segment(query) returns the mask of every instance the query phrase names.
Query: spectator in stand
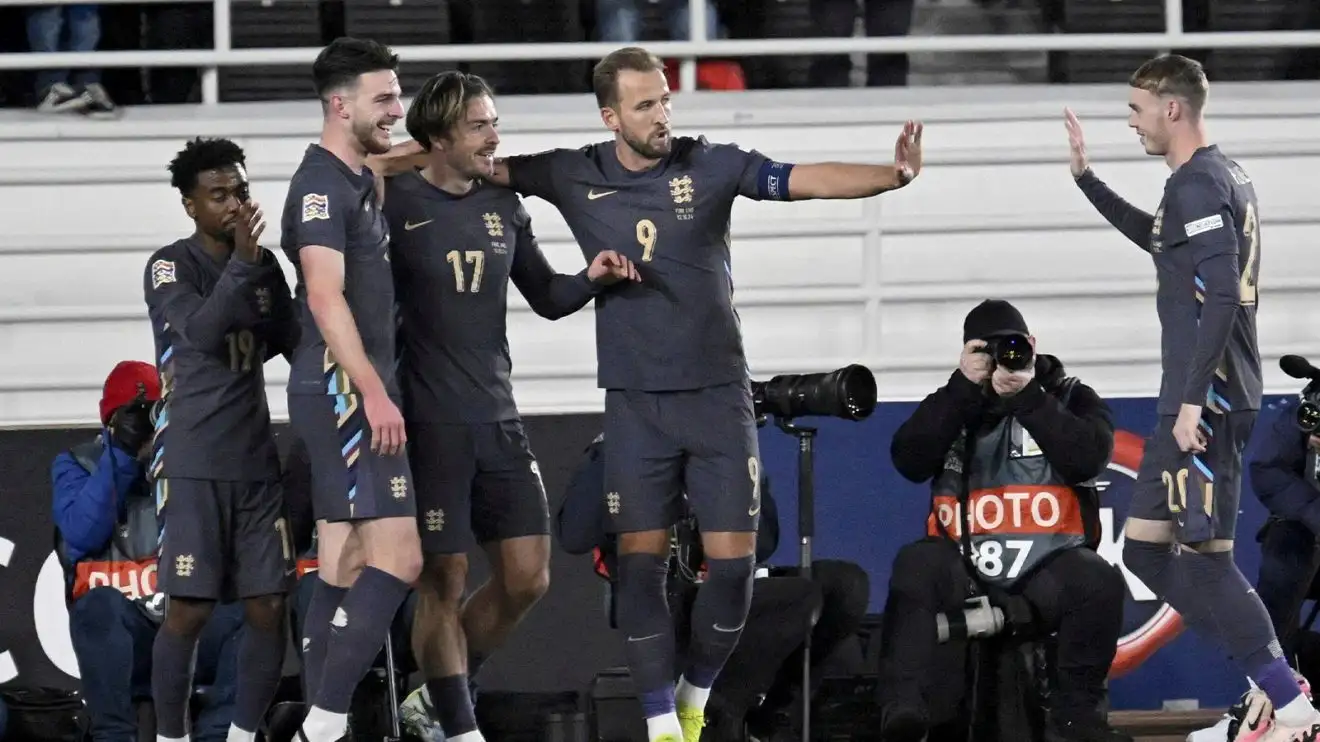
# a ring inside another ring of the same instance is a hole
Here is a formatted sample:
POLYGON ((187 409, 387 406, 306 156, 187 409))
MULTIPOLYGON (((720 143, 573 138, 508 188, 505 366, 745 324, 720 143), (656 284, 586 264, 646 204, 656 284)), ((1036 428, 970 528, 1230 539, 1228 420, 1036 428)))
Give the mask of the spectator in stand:
MULTIPOLYGON (((27 28, 30 51, 39 53, 95 51, 100 41, 100 7, 95 5, 45 5, 27 10, 27 28)), ((37 71, 35 76, 38 110, 47 113, 80 113, 98 117, 113 116, 117 109, 100 80, 100 71, 93 68, 80 68, 73 72, 67 69, 37 71)))
MULTIPOLYGON (((865 37, 906 36, 910 30, 915 0, 860 0, 865 37)), ((823 37, 853 37, 858 15, 859 0, 812 0, 812 16, 816 21, 818 34, 823 37)), ((903 86, 907 83, 909 60, 907 54, 872 54, 867 56, 866 86, 903 86)), ((853 61, 846 55, 816 56, 811 68, 810 81, 812 87, 849 87, 853 61)))
MULTIPOLYGON (((625 43, 640 42, 642 8, 643 4, 657 0, 595 0, 596 10, 596 34, 598 40, 625 43)), ((690 39, 689 0, 658 0, 663 7, 667 24, 668 40, 685 40, 690 39)), ((706 38, 712 39, 721 37, 718 13, 713 0, 706 0, 706 38)))

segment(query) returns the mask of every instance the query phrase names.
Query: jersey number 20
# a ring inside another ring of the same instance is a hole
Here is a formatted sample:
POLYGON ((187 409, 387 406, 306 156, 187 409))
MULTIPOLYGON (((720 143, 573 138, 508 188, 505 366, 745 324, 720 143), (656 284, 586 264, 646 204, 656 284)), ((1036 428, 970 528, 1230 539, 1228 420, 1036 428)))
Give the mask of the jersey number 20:
POLYGON ((1247 243, 1248 251, 1247 259, 1241 270, 1239 285, 1240 293, 1240 304, 1244 306, 1255 305, 1257 300, 1257 276, 1260 259, 1260 246, 1259 223, 1255 203, 1248 203, 1242 229, 1244 238, 1247 243))

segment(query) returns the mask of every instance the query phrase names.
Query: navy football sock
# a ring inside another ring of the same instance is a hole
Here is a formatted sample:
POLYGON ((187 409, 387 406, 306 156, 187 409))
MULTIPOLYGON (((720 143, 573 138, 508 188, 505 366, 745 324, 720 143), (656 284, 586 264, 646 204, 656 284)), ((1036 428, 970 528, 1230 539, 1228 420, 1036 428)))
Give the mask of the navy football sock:
POLYGON ((330 629, 330 621, 348 593, 348 589, 331 585, 320 578, 317 573, 304 578, 314 580, 311 597, 303 620, 301 649, 304 698, 309 699, 315 698, 323 671, 330 629))
POLYGON ((197 641, 195 637, 179 636, 163 625, 157 633, 152 650, 151 685, 157 723, 157 736, 181 740, 188 732, 188 706, 192 688, 194 658, 197 641))
POLYGON ((370 566, 365 568, 345 597, 331 622, 323 669, 314 702, 316 707, 335 714, 347 714, 356 687, 369 670, 384 644, 391 624, 409 589, 408 584, 382 570, 370 566))

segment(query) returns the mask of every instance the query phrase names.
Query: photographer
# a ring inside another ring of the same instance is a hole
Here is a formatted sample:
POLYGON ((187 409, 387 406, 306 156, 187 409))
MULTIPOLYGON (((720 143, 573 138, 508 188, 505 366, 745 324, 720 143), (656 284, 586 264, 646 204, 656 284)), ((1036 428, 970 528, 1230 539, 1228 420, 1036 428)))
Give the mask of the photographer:
POLYGON ((1256 495, 1271 515, 1257 538, 1261 544, 1262 557, 1257 591, 1268 612, 1286 656, 1295 662, 1299 648, 1299 613, 1311 590, 1320 562, 1317 535, 1320 531, 1320 482, 1317 469, 1320 464, 1320 436, 1299 410, 1307 402, 1313 405, 1320 401, 1320 390, 1312 389, 1314 382, 1302 395, 1265 408, 1255 434, 1249 442, 1245 459, 1256 495))
MULTIPOLYGON (((756 546, 757 579, 753 580, 751 606, 742 636, 714 686, 706 712, 707 726, 700 738, 706 742, 742 738, 743 722, 755 739, 766 740, 783 731, 800 738, 803 641, 810 626, 813 669, 823 663, 843 641, 858 630, 869 600, 869 578, 859 566, 845 561, 821 560, 813 562, 810 581, 800 576, 795 568, 769 567, 765 564, 779 542, 778 509, 764 473, 760 480, 761 514, 756 546)), ((616 538, 607 531, 607 499, 605 495, 605 443, 603 433, 589 445, 569 484, 555 522, 555 535, 569 554, 595 553, 596 572, 610 583, 612 608, 616 589, 616 538)), ((678 640, 685 636, 704 565, 695 517, 686 517, 674 528, 668 585, 669 600, 678 640)))
POLYGON ((1008 618, 1004 630, 1028 637, 1057 632, 1057 651, 1048 719, 1053 738, 1105 742, 1131 739, 1109 727, 1099 708, 1120 632, 1125 585, 1120 573, 1093 550, 1099 539, 1098 500, 1092 481, 1105 470, 1113 445, 1113 426, 1107 406, 1091 388, 1065 375, 1062 363, 1052 355, 1035 355, 1035 343, 1020 312, 1006 301, 986 300, 966 315, 961 363, 946 385, 924 399, 893 437, 891 455, 896 468, 907 480, 932 483, 932 506, 925 539, 902 547, 895 560, 884 617, 881 662, 882 735, 886 741, 920 740, 929 730, 933 741, 948 727, 965 722, 963 697, 967 648, 961 640, 940 644, 936 614, 962 617, 967 598, 982 594, 1008 618))
MULTIPOLYGON (((106 379, 100 404, 101 434, 57 456, 52 464, 53 514, 57 538, 57 552, 65 577, 71 639, 95 742, 119 742, 138 738, 135 701, 150 698, 149 682, 153 642, 164 614, 164 596, 156 592, 159 527, 155 501, 144 472, 153 433, 151 405, 161 397, 156 368, 143 362, 126 361, 117 365, 106 379)), ((197 654, 196 671, 198 683, 211 686, 197 715, 193 739, 199 742, 220 742, 226 738, 235 696, 235 638, 241 627, 241 612, 226 608, 215 612, 197 654)))

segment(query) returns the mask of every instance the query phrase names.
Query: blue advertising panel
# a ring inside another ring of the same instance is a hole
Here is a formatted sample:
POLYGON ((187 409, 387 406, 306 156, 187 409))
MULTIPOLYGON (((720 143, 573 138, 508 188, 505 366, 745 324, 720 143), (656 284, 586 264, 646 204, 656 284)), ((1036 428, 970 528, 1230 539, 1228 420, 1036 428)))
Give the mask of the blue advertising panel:
MULTIPOLYGON (((917 403, 881 403, 871 417, 861 422, 814 418, 802 421, 818 427, 815 445, 815 537, 811 548, 815 558, 838 558, 856 562, 871 575, 871 611, 883 611, 893 558, 904 544, 922 537, 929 506, 929 488, 903 480, 890 463, 889 447, 893 433, 915 408, 917 403)), ((1125 607, 1125 632, 1111 678, 1111 701, 1114 709, 1155 709, 1166 700, 1195 699, 1204 708, 1221 708, 1231 704, 1245 689, 1245 680, 1212 642, 1182 629, 1181 620, 1125 569, 1128 591, 1125 607)), ((1102 486, 1102 555, 1113 564, 1121 565, 1121 527, 1127 512, 1143 441, 1156 424, 1155 399, 1109 399, 1117 430, 1115 455, 1102 486)), ((780 509, 782 536, 774 561, 779 564, 799 563, 797 472, 798 447, 796 439, 769 424, 760 434, 762 457, 780 509)), ((1244 485, 1238 524, 1236 561, 1250 582, 1255 583, 1261 554, 1255 537, 1267 514, 1251 492, 1249 480, 1244 485)))

